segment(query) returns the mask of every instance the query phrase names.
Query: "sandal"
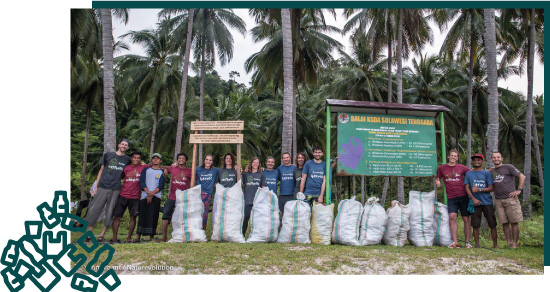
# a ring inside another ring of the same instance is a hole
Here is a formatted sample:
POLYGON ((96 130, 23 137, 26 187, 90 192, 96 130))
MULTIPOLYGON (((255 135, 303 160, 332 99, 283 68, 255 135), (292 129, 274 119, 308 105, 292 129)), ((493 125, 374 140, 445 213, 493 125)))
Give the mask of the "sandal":
POLYGON ((105 240, 103 236, 100 236, 97 238, 98 242, 104 242, 105 240))
POLYGON ((84 241, 84 243, 88 243, 91 242, 91 238, 89 237, 87 237, 84 241))
POLYGON ((116 244, 120 244, 121 242, 118 238, 116 241, 110 240, 109 243, 111 245, 116 244))

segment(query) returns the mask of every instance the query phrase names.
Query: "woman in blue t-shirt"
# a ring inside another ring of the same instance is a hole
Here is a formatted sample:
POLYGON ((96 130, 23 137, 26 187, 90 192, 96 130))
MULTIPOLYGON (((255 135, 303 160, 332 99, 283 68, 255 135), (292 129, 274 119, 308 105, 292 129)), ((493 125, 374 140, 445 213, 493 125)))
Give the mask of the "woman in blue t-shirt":
POLYGON ((217 178, 218 173, 219 169, 213 166, 213 155, 207 154, 201 166, 196 168, 196 183, 201 185, 201 199, 204 204, 203 223, 203 230, 206 230, 208 215, 214 184, 217 178))
POLYGON ((242 183, 243 191, 245 199, 245 209, 242 230, 244 236, 248 227, 248 220, 249 220, 256 192, 257 192, 258 188, 266 186, 266 180, 263 171, 260 167, 260 161, 258 157, 253 157, 250 162, 242 176, 242 183))

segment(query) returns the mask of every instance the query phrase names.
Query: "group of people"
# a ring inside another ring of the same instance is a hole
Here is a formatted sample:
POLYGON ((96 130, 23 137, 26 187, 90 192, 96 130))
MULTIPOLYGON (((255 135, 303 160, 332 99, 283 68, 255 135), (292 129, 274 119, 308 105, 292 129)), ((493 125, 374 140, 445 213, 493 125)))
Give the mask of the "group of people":
MULTIPOLYGON (((162 237, 159 241, 167 241, 167 230, 175 207, 176 191, 190 189, 193 170, 187 166, 188 156, 182 152, 177 155, 177 162, 169 166, 162 166, 162 156, 158 153, 154 153, 149 164, 142 163, 142 154, 136 151, 126 156, 130 143, 127 139, 122 139, 119 143, 117 152, 106 152, 100 161, 101 166, 96 180, 97 188, 92 191, 93 199, 88 208, 86 219, 89 223, 88 230, 92 231, 103 210, 105 210, 104 226, 97 240, 103 241, 108 227, 112 225, 113 237, 109 243, 119 243, 118 231, 123 214, 128 210, 130 217, 128 234, 125 242, 139 242, 142 235, 148 236, 154 241, 161 207, 161 193, 165 186, 166 179, 170 176, 170 190, 162 212, 162 237), (137 225, 136 240, 132 239, 133 233, 137 225)), ((323 202, 326 179, 326 163, 322 161, 323 149, 317 145, 313 149, 314 159, 308 161, 306 153, 298 153, 294 165, 288 152, 282 153, 282 164, 275 169, 275 157, 267 157, 263 168, 258 157, 253 157, 243 172, 237 167, 234 155, 228 152, 224 157, 220 169, 213 166, 214 157, 210 154, 205 155, 201 165, 195 169, 196 184, 201 184, 201 198, 204 204, 203 229, 206 229, 211 201, 216 182, 225 188, 232 188, 240 179, 245 201, 245 206, 242 233, 246 234, 256 191, 261 187, 267 187, 278 196, 280 213, 282 218, 285 203, 296 198, 297 193, 303 193, 311 205, 314 201, 323 202)))
POLYGON ((449 152, 448 163, 439 167, 437 171, 436 185, 440 188, 442 178, 447 192, 450 227, 453 242, 448 248, 459 248, 457 218, 459 210, 463 219, 465 240, 464 247, 472 248, 470 241, 472 227, 476 247, 480 247, 479 240, 479 234, 482 218, 484 216, 490 229, 494 248, 498 248, 497 241, 497 221, 495 215, 495 209, 509 247, 517 248, 519 235, 519 222, 523 221, 521 206, 518 197, 522 190, 526 177, 516 168, 510 164, 503 164, 502 154, 498 152, 492 153, 491 157, 494 167, 487 170, 483 169, 484 158, 482 154, 476 154, 472 156, 472 170, 458 163, 459 155, 458 151, 453 149, 449 152), (516 189, 515 177, 519 177, 519 185, 516 189), (492 197, 490 192, 494 192, 494 202, 492 197))

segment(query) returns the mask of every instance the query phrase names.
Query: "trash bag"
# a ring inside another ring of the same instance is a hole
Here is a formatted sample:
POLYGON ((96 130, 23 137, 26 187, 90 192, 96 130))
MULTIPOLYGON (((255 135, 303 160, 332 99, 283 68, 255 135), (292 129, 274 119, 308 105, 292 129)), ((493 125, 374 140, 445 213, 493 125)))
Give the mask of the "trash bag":
POLYGON ((317 244, 330 245, 331 241, 331 237, 332 227, 334 216, 334 204, 326 205, 321 203, 315 202, 313 204, 311 218, 311 230, 310 234, 311 238, 311 242, 317 244))
POLYGON ((411 212, 409 218, 410 230, 408 234, 408 238, 411 243, 416 246, 432 246, 434 239, 434 230, 433 226, 434 220, 434 205, 435 191, 427 192, 409 191, 409 207, 411 212))
POLYGON ((446 247, 453 243, 453 242, 450 230, 448 209, 447 205, 438 202, 434 202, 434 232, 435 234, 433 244, 435 245, 442 246, 446 247))
POLYGON ((304 200, 290 200, 285 204, 282 222, 282 226, 277 241, 279 243, 311 243, 310 238, 310 228, 311 230, 310 220, 311 208, 304 200))
POLYGON ((250 224, 251 226, 251 232, 246 242, 249 243, 257 243, 276 242, 278 235, 278 231, 280 223, 279 216, 278 197, 267 187, 258 189, 256 193, 251 214, 250 224))
POLYGON ((202 215, 204 211, 204 205, 201 199, 201 186, 199 185, 184 191, 178 190, 175 195, 176 195, 175 206, 171 221, 173 230, 172 233, 172 238, 168 241, 169 243, 186 242, 206 242, 206 235, 204 230, 202 230, 202 215))
POLYGON ((383 237, 383 241, 386 245, 399 246, 401 247, 405 245, 407 238, 407 234, 410 228, 409 222, 410 210, 409 205, 404 205, 395 200, 391 202, 391 207, 387 211, 388 221, 386 231, 383 237))
POLYGON ((354 196, 350 199, 342 200, 338 206, 338 213, 335 219, 332 235, 332 242, 345 245, 359 245, 359 229, 361 220, 361 216, 363 208, 360 202, 356 201, 354 196))
POLYGON ((379 199, 375 197, 370 197, 367 201, 363 209, 361 221, 360 234, 359 241, 360 245, 375 245, 380 243, 384 235, 386 229, 387 219, 387 215, 383 207, 378 203, 379 199))
POLYGON ((214 198, 212 218, 213 222, 213 228, 211 241, 246 243, 242 231, 242 227, 244 215, 244 195, 241 186, 241 181, 239 180, 232 188, 224 188, 220 183, 216 184, 216 193, 214 198))

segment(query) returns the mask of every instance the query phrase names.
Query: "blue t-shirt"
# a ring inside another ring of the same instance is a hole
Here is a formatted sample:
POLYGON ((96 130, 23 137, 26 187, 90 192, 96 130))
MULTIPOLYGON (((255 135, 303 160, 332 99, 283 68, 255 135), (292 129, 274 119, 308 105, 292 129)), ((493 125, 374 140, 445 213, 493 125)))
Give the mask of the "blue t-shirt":
POLYGON ((297 166, 291 165, 288 166, 282 165, 277 168, 279 174, 280 188, 280 195, 282 196, 289 195, 293 195, 294 193, 295 182, 293 174, 297 166))
POLYGON ((164 187, 165 180, 164 173, 162 169, 155 169, 148 167, 142 171, 140 178, 140 186, 142 190, 141 199, 146 199, 148 195, 144 190, 146 187, 149 191, 153 191, 157 188, 159 188, 159 192, 154 195, 156 197, 160 199, 161 197, 162 191, 164 187))
POLYGON ((197 167, 196 172, 196 182, 201 185, 201 193, 203 193, 212 194, 213 190, 217 177, 219 169, 217 168, 208 169, 201 167, 197 167))
MULTIPOLYGON (((469 183, 471 191, 474 186, 480 189, 490 187, 488 186, 493 184, 492 176, 489 171, 482 170, 480 171, 470 171, 465 174, 464 183, 465 185, 469 183)), ((493 201, 490 193, 486 192, 475 192, 477 193, 472 192, 475 198, 481 201, 481 205, 493 205, 493 201)))
POLYGON ((279 174, 278 169, 273 169, 275 170, 265 170, 263 171, 265 178, 266 182, 266 186, 273 192, 274 192, 276 196, 278 194, 277 187, 277 183, 279 179, 279 174))
POLYGON ((303 194, 313 196, 319 196, 321 192, 321 188, 326 172, 326 162, 322 161, 319 163, 315 163, 313 159, 306 162, 302 171, 303 174, 307 174, 305 186, 303 194))

